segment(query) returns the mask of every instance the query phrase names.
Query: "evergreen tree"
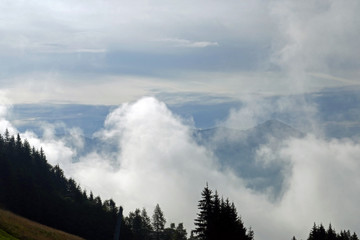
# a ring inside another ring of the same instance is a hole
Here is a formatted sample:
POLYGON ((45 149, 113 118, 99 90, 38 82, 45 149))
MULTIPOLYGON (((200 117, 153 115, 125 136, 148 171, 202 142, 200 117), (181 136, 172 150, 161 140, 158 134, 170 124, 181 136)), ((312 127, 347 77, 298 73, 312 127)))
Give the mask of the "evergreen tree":
POLYGON ((359 239, 356 233, 354 232, 350 239, 351 240, 359 240, 359 239))
POLYGON ((183 225, 183 223, 179 223, 176 228, 175 225, 175 223, 171 223, 169 228, 165 228, 164 231, 164 232, 161 238, 163 240, 187 240, 187 234, 186 230, 183 225))
MULTIPOLYGON (((247 239, 250 240, 254 240, 254 234, 255 236, 254 232, 250 226, 247 233, 247 239)), ((292 240, 296 240, 295 236, 294 238, 293 236, 294 239, 292 240)))
POLYGON ((153 230, 151 223, 150 217, 149 217, 145 208, 143 208, 141 212, 142 228, 142 235, 144 240, 152 239, 151 238, 151 234, 153 230))
POLYGON ((174 240, 186 240, 187 238, 187 234, 186 230, 183 225, 183 223, 179 223, 176 229, 176 236, 174 240))
POLYGON ((230 240, 234 239, 239 240, 253 240, 254 234, 252 230, 247 231, 241 219, 238 215, 235 204, 230 202, 229 199, 224 200, 222 197, 221 201, 216 191, 213 197, 212 190, 211 192, 207 184, 201 194, 202 198, 199 202, 198 206, 200 211, 196 220, 195 218, 195 223, 196 227, 194 231, 195 235, 194 237, 201 240, 210 240, 225 239, 230 240))
POLYGON ((195 225, 196 227, 194 233, 195 233, 195 237, 200 240, 208 240, 210 239, 211 231, 211 226, 210 228, 213 206, 214 202, 213 201, 212 191, 208 188, 208 183, 201 194, 202 198, 199 202, 198 207, 200 211, 198 215, 197 219, 195 219, 195 225))
POLYGON ((164 230, 165 225, 166 221, 164 217, 164 215, 159 205, 160 204, 157 204, 154 210, 154 213, 152 217, 153 223, 152 221, 153 228, 155 232, 156 236, 156 239, 159 240, 164 230))
POLYGON ((162 240, 176 240, 176 234, 175 223, 171 223, 169 228, 165 228, 163 233, 161 237, 162 240))
POLYGON ((217 191, 216 190, 213 199, 213 207, 211 213, 211 220, 209 228, 209 235, 210 239, 219 239, 222 237, 221 234, 221 230, 220 230, 223 223, 222 224, 221 213, 221 201, 220 199, 217 191))
POLYGON ((194 234, 194 230, 193 229, 190 233, 190 238, 189 236, 188 240, 197 240, 197 239, 194 234))
POLYGON ((346 230, 348 231, 342 230, 338 235, 330 223, 328 230, 325 230, 322 224, 318 226, 314 223, 309 235, 308 240, 358 240, 358 238, 355 232, 354 232, 352 236, 350 230, 346 230))
POLYGON ((342 230, 338 236, 338 239, 341 240, 350 240, 351 235, 350 231, 347 231, 343 230, 343 232, 342 230))
POLYGON ((16 147, 17 151, 20 151, 22 147, 22 142, 21 138, 19 134, 17 134, 16 141, 16 147))
POLYGON ((0 150, 2 150, 3 149, 5 140, 4 139, 2 135, 0 133, 0 150))
POLYGON ((145 208, 143 208, 141 212, 142 222, 143 228, 146 233, 147 231, 147 235, 151 235, 150 234, 153 230, 151 223, 150 217, 149 217, 145 208))
POLYGON ((331 228, 333 227, 332 226, 330 223, 328 229, 326 232, 326 239, 329 240, 337 240, 337 235, 335 230, 331 228))
POLYGON ((7 142, 8 143, 10 139, 10 134, 7 128, 6 128, 5 132, 4 136, 5 134, 5 142, 7 142))
POLYGON ((129 216, 126 220, 130 227, 133 235, 133 239, 136 240, 140 240, 144 239, 143 234, 143 229, 142 231, 143 225, 142 220, 141 213, 139 209, 137 209, 133 212, 131 212, 130 211, 129 216))

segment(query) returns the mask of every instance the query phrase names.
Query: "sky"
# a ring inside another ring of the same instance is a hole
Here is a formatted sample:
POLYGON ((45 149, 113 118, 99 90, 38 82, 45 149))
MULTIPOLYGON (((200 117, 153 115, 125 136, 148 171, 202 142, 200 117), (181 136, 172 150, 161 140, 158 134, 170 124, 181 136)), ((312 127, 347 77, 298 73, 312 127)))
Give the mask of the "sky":
POLYGON ((294 1, 206 1, 178 1, 170 3, 166 1, 115 1, 109 0, 65 1, 3 1, 0 5, 1 12, 0 29, 2 36, 0 43, 1 76, 0 83, 8 97, 15 103, 53 102, 58 103, 119 104, 137 99, 145 95, 153 96, 162 93, 193 93, 214 96, 223 95, 237 99, 246 94, 258 94, 263 95, 297 93, 320 90, 324 88, 359 84, 359 58, 358 54, 359 20, 356 14, 358 7, 357 1, 312 1, 301 3, 294 1))
POLYGON ((114 153, 99 149, 82 156, 78 154, 84 146, 82 127, 67 127, 65 123, 52 123, 41 121, 42 135, 26 129, 20 133, 37 147, 43 147, 51 164, 60 164, 67 176, 75 178, 82 186, 105 198, 112 198, 129 210, 145 207, 150 211, 158 202, 169 221, 184 222, 187 229, 191 229, 201 191, 206 183, 234 201, 247 227, 252 225, 256 239, 288 239, 295 235, 299 238, 305 239, 314 222, 327 224, 331 222, 335 228, 360 232, 358 203, 360 196, 355 190, 360 186, 359 169, 360 135, 350 138, 327 138, 319 115, 324 110, 308 96, 329 96, 327 103, 335 95, 346 103, 340 107, 352 109, 346 115, 334 105, 325 111, 332 114, 327 124, 340 124, 340 129, 349 125, 359 126, 360 106, 347 101, 350 89, 355 99, 360 87, 360 19, 358 15, 360 4, 357 0, 337 1, 290 1, 286 0, 202 1, 126 1, 101 0, 73 1, 5 1, 0 2, 0 131, 8 128, 15 134, 18 130, 11 117, 13 109, 20 104, 79 104, 112 106, 93 136, 115 145, 117 149, 114 153), (260 193, 246 187, 246 181, 228 169, 221 169, 211 149, 198 145, 191 136, 191 129, 197 126, 194 113, 227 105, 227 111, 220 120, 212 119, 211 124, 241 129, 251 128, 277 114, 288 114, 289 123, 307 134, 305 138, 285 141, 280 149, 273 149, 271 143, 260 146, 257 152, 259 166, 281 162, 290 168, 284 168, 286 187, 281 198, 275 202, 270 200, 267 191, 260 193), (174 109, 189 110, 186 116, 177 113, 174 109), (60 127, 66 134, 60 137, 55 134, 60 127))

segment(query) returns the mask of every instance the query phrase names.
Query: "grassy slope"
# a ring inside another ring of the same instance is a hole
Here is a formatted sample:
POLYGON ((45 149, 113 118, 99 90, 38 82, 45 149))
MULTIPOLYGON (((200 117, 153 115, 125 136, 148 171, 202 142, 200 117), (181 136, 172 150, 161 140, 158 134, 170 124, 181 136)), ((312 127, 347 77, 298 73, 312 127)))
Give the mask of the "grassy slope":
POLYGON ((19 240, 19 239, 14 237, 6 232, 0 229, 0 239, 3 240, 19 240))
POLYGON ((71 240, 83 240, 85 239, 51 228, 43 225, 29 220, 14 214, 8 211, 0 209, 0 239, 9 240, 71 240))

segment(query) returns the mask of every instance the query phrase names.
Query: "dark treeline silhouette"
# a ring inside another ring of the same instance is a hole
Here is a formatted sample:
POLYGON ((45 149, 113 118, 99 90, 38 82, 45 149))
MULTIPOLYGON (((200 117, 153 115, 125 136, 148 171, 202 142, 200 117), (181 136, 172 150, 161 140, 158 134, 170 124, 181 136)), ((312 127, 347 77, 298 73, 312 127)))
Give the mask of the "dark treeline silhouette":
MULTIPOLYGON (((43 224, 92 240, 109 240, 113 237, 119 209, 113 200, 102 201, 100 196, 93 196, 93 192, 89 194, 78 185, 75 180, 66 178, 62 169, 57 165, 53 167, 47 161, 43 149, 38 150, 31 146, 27 140, 22 140, 19 134, 15 137, 6 130, 4 134, 0 134, 0 206, 20 215, 43 224)), ((182 223, 177 224, 171 223, 169 228, 165 228, 166 219, 159 205, 157 205, 151 220, 144 208, 141 212, 138 208, 123 219, 119 238, 126 240, 186 240, 187 233, 182 223)))
POLYGON ((214 195, 207 185, 201 193, 202 198, 199 202, 198 207, 200 211, 197 218, 195 221, 196 229, 192 233, 192 238, 202 240, 210 240, 225 239, 230 240, 234 239, 241 240, 254 240, 254 234, 250 227, 248 231, 245 227, 243 223, 236 210, 234 203, 230 203, 228 199, 224 200, 223 198, 220 199, 216 191, 214 195))
POLYGON ((187 233, 184 228, 183 223, 179 223, 176 227, 175 223, 171 223, 169 228, 165 228, 166 220, 162 211, 158 203, 155 208, 151 220, 145 208, 141 210, 137 208, 134 212, 130 212, 128 216, 125 218, 125 222, 131 231, 130 237, 134 240, 187 240, 187 233))
MULTIPOLYGON (((92 240, 112 240, 119 210, 113 199, 102 201, 100 196, 93 197, 92 192, 88 193, 80 188, 73 178, 65 178, 63 170, 57 165, 52 167, 47 161, 43 149, 38 150, 31 146, 27 140, 22 140, 19 134, 11 137, 7 129, 4 134, 0 134, 0 206, 20 215, 43 224, 92 240)), ((254 240, 254 234, 251 228, 245 228, 241 218, 238 214, 234 204, 227 199, 221 198, 206 186, 202 192, 198 205, 199 213, 194 223, 196 228, 191 233, 189 240, 216 240, 221 239, 254 240)), ((158 203, 150 219, 146 209, 136 209, 121 220, 120 240, 187 240, 187 232, 182 223, 171 223, 169 227, 165 227, 166 221, 164 214, 158 203)), ((307 240, 359 240, 356 233, 352 234, 348 231, 335 232, 330 224, 328 231, 322 226, 314 225, 307 240)))
MULTIPOLYGON (((344 231, 346 230, 343 230, 338 233, 333 228, 331 224, 330 223, 327 231, 321 223, 318 227, 315 222, 311 230, 307 239, 308 240, 360 240, 355 232, 351 234, 350 230, 344 231)), ((294 238, 293 236, 292 240, 296 240, 295 236, 294 238)))
MULTIPOLYGON (((19 134, 15 137, 10 135, 7 129, 3 135, 0 134, 0 206, 20 215, 44 224, 91 240, 112 239, 115 227, 116 219, 118 212, 118 208, 113 200, 102 201, 99 196, 94 197, 92 193, 88 194, 81 190, 80 186, 72 179, 67 179, 58 165, 54 167, 47 163, 46 157, 42 149, 38 150, 31 146, 27 140, 22 141, 19 134)), ((126 230, 126 225, 122 227, 126 230)))

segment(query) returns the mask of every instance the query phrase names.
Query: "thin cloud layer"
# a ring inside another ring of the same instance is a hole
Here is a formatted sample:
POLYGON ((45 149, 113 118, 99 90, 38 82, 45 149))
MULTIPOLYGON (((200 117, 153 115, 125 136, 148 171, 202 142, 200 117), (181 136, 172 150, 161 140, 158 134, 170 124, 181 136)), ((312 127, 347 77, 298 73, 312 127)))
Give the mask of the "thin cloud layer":
POLYGON ((273 1, 271 5, 271 11, 278 24, 278 34, 274 35, 274 52, 272 60, 287 74, 290 75, 290 83, 294 85, 293 89, 305 89, 310 85, 317 87, 321 87, 321 83, 317 81, 307 75, 312 73, 321 74, 329 74, 326 78, 331 85, 342 82, 338 78, 358 79, 359 73, 356 69, 358 69, 360 62, 359 55, 353 50, 358 48, 359 44, 357 40, 360 36, 360 32, 358 27, 360 22, 356 16, 360 6, 359 1, 313 1, 309 2, 287 1, 273 1))
POLYGON ((158 41, 172 44, 177 47, 181 47, 198 48, 202 48, 212 46, 216 46, 220 45, 216 42, 200 41, 192 41, 184 39, 168 38, 164 39, 162 39, 158 40, 158 41))
POLYGON ((256 126, 270 119, 278 119, 283 121, 303 132, 308 133, 314 133, 317 135, 323 135, 323 129, 319 126, 317 106, 316 103, 302 95, 276 97, 270 98, 258 96, 244 95, 242 98, 243 105, 238 108, 232 108, 229 113, 227 119, 223 122, 221 124, 227 127, 236 129, 245 130, 256 126))
POLYGON ((120 2, 114 1, 52 1, 42 2, 33 0, 24 2, 0 2, 2 17, 0 28, 3 37, 0 41, 0 59, 3 63, 0 67, 2 88, 10 89, 13 102, 69 101, 94 104, 91 96, 100 94, 99 104, 120 104, 150 94, 154 88, 162 92, 202 93, 223 95, 238 98, 240 94, 258 93, 266 95, 313 92, 324 88, 358 84, 360 59, 358 53, 360 32, 357 14, 360 8, 358 1, 313 1, 309 3, 279 0, 269 1, 229 1, 225 2, 211 1, 184 1, 173 3, 162 1, 124 1, 120 2), (113 92, 109 86, 115 84, 114 80, 128 86, 119 92, 113 92), (128 82, 138 79, 143 82, 143 89, 136 85, 124 83, 123 78, 128 82), (52 83, 50 88, 43 89, 45 76, 52 83), (90 94, 77 90, 85 88, 90 94), (80 83, 83 88, 72 88, 80 83), (26 89, 38 89, 35 93, 26 89))

